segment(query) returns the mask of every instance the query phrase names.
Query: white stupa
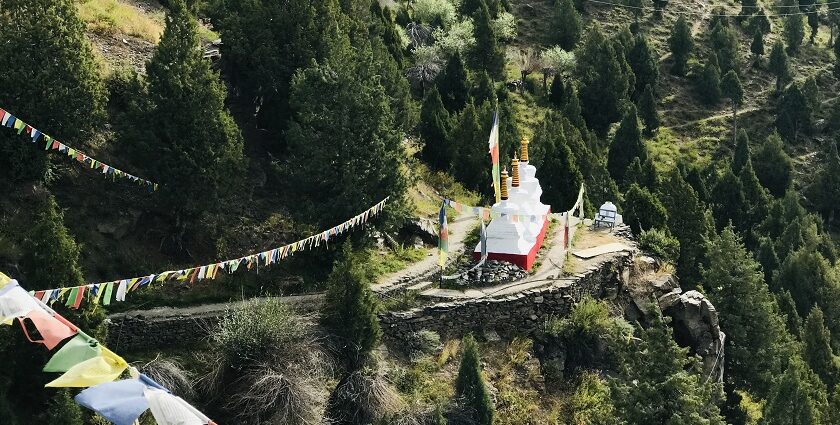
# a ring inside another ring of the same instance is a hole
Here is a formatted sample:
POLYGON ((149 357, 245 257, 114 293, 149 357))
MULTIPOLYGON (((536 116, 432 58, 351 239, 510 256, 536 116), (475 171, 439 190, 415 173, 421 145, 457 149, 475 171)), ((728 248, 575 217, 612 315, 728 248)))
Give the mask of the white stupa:
MULTIPOLYGON (((533 264, 537 252, 542 243, 548 224, 546 217, 551 208, 540 201, 542 190, 536 175, 536 168, 528 163, 528 140, 524 138, 521 141, 521 159, 514 158, 511 165, 512 175, 509 179, 506 169, 501 175, 501 201, 493 205, 491 209, 495 216, 502 214, 503 216, 493 219, 486 229, 487 238, 488 259, 507 261, 529 270, 533 264)), ((481 248, 479 243, 474 252, 474 258, 480 258, 481 248)))

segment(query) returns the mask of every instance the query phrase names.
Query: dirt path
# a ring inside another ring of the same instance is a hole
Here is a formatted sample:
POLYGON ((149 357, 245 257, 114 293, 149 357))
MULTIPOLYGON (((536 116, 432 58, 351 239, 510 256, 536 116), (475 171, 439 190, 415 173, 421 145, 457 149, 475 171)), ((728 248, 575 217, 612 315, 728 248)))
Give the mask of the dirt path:
MULTIPOLYGON (((388 292, 398 288, 420 277, 432 273, 438 269, 438 262, 437 249, 433 248, 428 251, 426 258, 411 265, 404 269, 386 276, 380 279, 379 283, 373 285, 371 289, 375 292, 388 292)), ((466 235, 479 223, 476 217, 470 215, 468 216, 463 216, 449 223, 449 253, 457 253, 462 251, 464 247, 463 242, 466 235)))

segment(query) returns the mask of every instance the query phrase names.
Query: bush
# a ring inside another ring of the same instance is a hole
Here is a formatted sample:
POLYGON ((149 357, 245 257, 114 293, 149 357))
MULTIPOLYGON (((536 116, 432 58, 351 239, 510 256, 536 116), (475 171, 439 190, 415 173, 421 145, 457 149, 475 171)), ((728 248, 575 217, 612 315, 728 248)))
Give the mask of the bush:
POLYGON ((660 258, 662 260, 674 264, 679 257, 680 249, 680 242, 666 230, 656 229, 652 229, 647 231, 642 231, 639 238, 639 244, 642 249, 651 253, 660 258))
POLYGON ((404 402, 387 379, 384 373, 376 368, 365 367, 345 375, 341 380, 331 395, 327 409, 327 417, 331 424, 370 424, 383 423, 387 418, 391 417, 404 408, 404 402))
POLYGON ((463 356, 456 382, 456 393, 458 400, 470 414, 473 423, 480 425, 492 425, 495 408, 492 401, 481 370, 478 344, 472 335, 468 335, 463 341, 464 349, 463 356))
POLYGON ((420 331, 412 333, 408 341, 408 345, 411 351, 422 354, 430 354, 439 350, 442 348, 441 339, 440 335, 436 332, 427 330, 420 330, 420 331))
POLYGON ((456 19, 456 10, 454 5, 448 0, 416 0, 412 5, 414 12, 414 18, 422 23, 440 27, 448 28, 456 19))
POLYGON ((221 407, 229 415, 226 422, 288 424, 307 424, 318 423, 326 397, 323 382, 332 369, 320 344, 314 323, 309 319, 295 314, 282 300, 274 298, 265 300, 250 300, 237 307, 223 319, 211 337, 211 342, 214 347, 208 363, 214 365, 214 369, 204 379, 208 381, 210 395, 219 400, 227 400, 221 407))

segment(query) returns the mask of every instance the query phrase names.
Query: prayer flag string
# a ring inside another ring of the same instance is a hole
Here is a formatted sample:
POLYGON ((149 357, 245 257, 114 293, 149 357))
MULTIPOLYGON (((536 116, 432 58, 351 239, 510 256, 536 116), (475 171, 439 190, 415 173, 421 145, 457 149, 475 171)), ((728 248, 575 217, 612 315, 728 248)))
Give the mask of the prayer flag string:
POLYGON ((125 301, 126 294, 153 283, 162 283, 175 281, 184 283, 215 279, 221 270, 231 275, 243 266, 249 270, 255 267, 271 265, 296 253, 328 243, 330 239, 366 222, 381 212, 390 197, 387 197, 367 210, 334 227, 311 236, 283 246, 237 258, 185 269, 164 272, 137 277, 97 283, 90 283, 78 286, 39 290, 30 292, 34 296, 45 303, 64 302, 67 307, 77 309, 84 301, 109 305, 111 301, 125 301))
POLYGON ((0 125, 10 128, 16 131, 18 135, 26 134, 30 139, 32 144, 36 144, 41 143, 45 150, 53 150, 66 155, 87 167, 98 171, 105 176, 110 176, 114 181, 118 178, 125 179, 137 184, 145 187, 150 192, 157 190, 158 184, 131 174, 104 163, 89 156, 80 150, 70 147, 26 123, 19 118, 14 116, 4 109, 0 108, 0 125))
POLYGON ((151 410, 153 418, 161 425, 192 424, 215 425, 213 421, 188 403, 145 375, 141 374, 121 357, 114 353, 53 310, 38 298, 25 291, 18 282, 0 272, 0 324, 11 325, 17 320, 29 342, 42 344, 51 352, 59 346, 42 370, 48 373, 62 373, 59 377, 46 384, 45 387, 70 388, 86 388, 74 398, 77 403, 96 412, 116 425, 129 425, 135 422, 145 410, 151 410), (28 330, 29 326, 37 329, 40 339, 32 340, 28 330), (130 379, 118 380, 127 369, 129 370, 130 379))

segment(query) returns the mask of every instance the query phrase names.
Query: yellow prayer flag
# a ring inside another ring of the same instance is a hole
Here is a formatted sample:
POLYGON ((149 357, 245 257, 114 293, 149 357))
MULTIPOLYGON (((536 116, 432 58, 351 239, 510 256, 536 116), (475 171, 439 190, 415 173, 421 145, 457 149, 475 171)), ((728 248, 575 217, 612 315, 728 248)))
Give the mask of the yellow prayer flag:
POLYGON ((56 379, 46 384, 45 387, 89 387, 116 380, 128 366, 127 362, 119 356, 102 346, 100 355, 77 364, 71 368, 65 373, 56 379))
POLYGON ((7 285, 11 280, 9 277, 1 272, 0 273, 0 288, 1 288, 7 285))

